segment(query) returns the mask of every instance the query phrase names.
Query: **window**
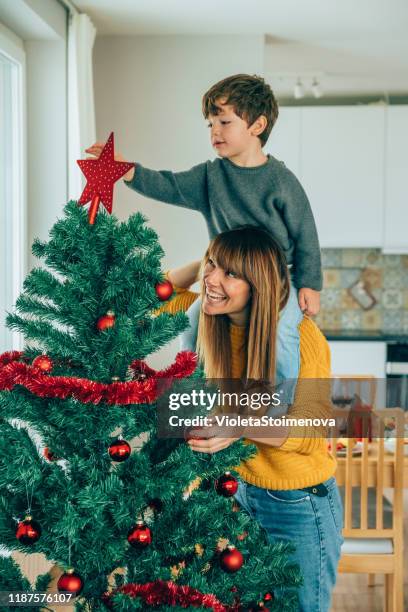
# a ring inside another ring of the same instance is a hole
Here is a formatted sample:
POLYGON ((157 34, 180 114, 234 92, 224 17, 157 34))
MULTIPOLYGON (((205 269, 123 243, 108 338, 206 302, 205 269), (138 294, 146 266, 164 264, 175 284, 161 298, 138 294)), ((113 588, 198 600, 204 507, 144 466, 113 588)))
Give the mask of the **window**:
POLYGON ((25 207, 25 122, 24 118, 25 72, 25 55, 22 41, 0 23, 0 352, 21 348, 21 339, 18 334, 5 328, 6 311, 10 311, 20 291, 26 270, 25 207))

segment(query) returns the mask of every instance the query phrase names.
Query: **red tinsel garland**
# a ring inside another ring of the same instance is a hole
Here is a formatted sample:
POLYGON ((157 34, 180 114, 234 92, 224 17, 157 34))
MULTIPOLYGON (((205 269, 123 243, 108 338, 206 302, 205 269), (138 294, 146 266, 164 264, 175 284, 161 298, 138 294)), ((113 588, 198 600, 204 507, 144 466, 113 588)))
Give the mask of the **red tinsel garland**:
POLYGON ((156 371, 150 368, 141 360, 133 361, 130 368, 136 371, 141 370, 148 376, 144 380, 124 382, 101 383, 84 378, 64 376, 52 376, 29 364, 21 352, 14 351, 0 354, 0 391, 13 389, 17 385, 23 386, 36 396, 63 399, 72 397, 83 403, 90 403, 97 404, 102 402, 111 405, 120 405, 150 403, 154 402, 166 389, 170 387, 174 379, 180 379, 190 375, 194 372, 197 364, 197 355, 189 350, 178 353, 174 363, 164 370, 156 371))
POLYGON ((109 593, 103 594, 103 601, 108 607, 112 607, 111 597, 116 593, 122 593, 134 598, 141 597, 147 606, 156 606, 162 604, 173 606, 190 607, 202 607, 211 609, 215 612, 235 612, 239 609, 238 604, 232 606, 224 605, 212 594, 205 594, 187 585, 178 585, 171 581, 156 580, 156 581, 143 584, 130 583, 122 586, 109 593))

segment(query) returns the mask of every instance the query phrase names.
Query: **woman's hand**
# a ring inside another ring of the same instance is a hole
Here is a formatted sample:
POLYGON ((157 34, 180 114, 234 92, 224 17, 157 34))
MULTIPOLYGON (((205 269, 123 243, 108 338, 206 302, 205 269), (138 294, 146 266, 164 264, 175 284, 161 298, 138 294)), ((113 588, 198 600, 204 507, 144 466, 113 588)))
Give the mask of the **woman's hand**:
MULTIPOLYGON (((201 427, 198 429, 191 430, 188 435, 189 436, 188 443, 191 449, 196 452, 207 453, 212 454, 228 448, 232 443, 240 439, 243 433, 244 427, 218 426, 214 420, 212 425, 208 427, 201 427)), ((231 419, 237 415, 229 415, 231 419)))
POLYGON ((240 438, 217 438, 216 437, 203 440, 197 439, 193 440, 189 440, 188 443, 191 449, 196 452, 207 453, 211 454, 216 453, 227 448, 234 442, 240 438))
MULTIPOLYGON (((99 158, 104 147, 105 143, 100 142, 96 142, 84 151, 97 159, 99 158)), ((133 166, 122 178, 130 182, 133 178, 135 169, 133 166)), ((122 162, 126 161, 120 153, 114 152, 114 160, 122 162)))
POLYGON ((285 425, 274 427, 272 432, 268 427, 262 426, 245 426, 240 424, 238 415, 229 412, 228 417, 228 421, 226 425, 218 425, 213 416, 209 418, 209 426, 192 429, 187 432, 186 439, 191 449, 196 452, 209 453, 215 453, 228 447, 234 442, 240 439, 244 438, 250 442, 260 443, 264 445, 278 448, 286 442, 290 432, 290 428, 285 425), (237 425, 229 425, 235 421, 237 425))

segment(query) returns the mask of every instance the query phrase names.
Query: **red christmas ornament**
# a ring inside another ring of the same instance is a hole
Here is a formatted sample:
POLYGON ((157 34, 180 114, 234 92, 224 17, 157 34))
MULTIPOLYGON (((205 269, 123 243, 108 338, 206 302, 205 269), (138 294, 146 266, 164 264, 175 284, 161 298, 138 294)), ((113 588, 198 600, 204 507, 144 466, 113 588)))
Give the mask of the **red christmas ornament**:
POLYGON ((53 366, 53 362, 49 356, 45 355, 39 355, 33 360, 32 365, 37 368, 44 372, 49 372, 52 370, 53 366))
POLYGON ((156 284, 155 287, 156 294, 161 301, 165 301, 169 299, 173 293, 173 286, 171 282, 167 280, 164 281, 156 284))
POLYGON ((269 593, 266 593, 263 599, 265 600, 263 601, 272 601, 274 599, 274 595, 275 594, 267 592, 269 593))
POLYGON ((58 461, 59 459, 60 458, 56 457, 52 451, 50 451, 48 447, 45 447, 43 451, 43 454, 46 459, 50 462, 54 461, 58 461))
POLYGON ((231 497, 237 492, 238 488, 238 481, 234 477, 229 471, 216 480, 215 484, 215 488, 218 494, 227 497, 231 497))
POLYGON ((112 311, 108 311, 107 313, 99 318, 96 325, 99 331, 103 331, 110 328, 114 327, 116 322, 115 313, 112 311))
POLYGON ((112 460, 116 462, 122 462, 128 459, 131 453, 131 448, 129 444, 124 440, 119 438, 110 444, 108 452, 112 460))
POLYGON ((114 136, 112 131, 98 159, 92 159, 78 160, 77 162, 87 179, 87 183, 77 203, 83 205, 92 201, 88 214, 89 223, 93 225, 95 221, 99 206, 101 201, 110 215, 112 211, 113 193, 114 183, 118 180, 132 168, 134 167, 134 163, 114 161, 114 136))
POLYGON ((227 572, 232 573, 238 571, 242 566, 244 562, 244 558, 242 554, 236 547, 232 546, 228 546, 220 555, 220 564, 223 570, 227 572))
POLYGON ((130 544, 134 547, 138 548, 142 548, 146 547, 150 545, 152 541, 152 537, 151 530, 145 525, 143 521, 137 521, 137 524, 133 527, 132 527, 128 533, 127 539, 130 544))
POLYGON ((60 577, 58 581, 57 586, 59 592, 66 592, 74 594, 74 596, 78 595, 82 591, 83 585, 83 580, 72 568, 63 573, 60 577))
POLYGON ((16 532, 16 537, 22 544, 27 545, 32 545, 40 538, 41 534, 41 527, 37 522, 33 521, 31 516, 27 516, 24 520, 18 523, 18 526, 16 532))

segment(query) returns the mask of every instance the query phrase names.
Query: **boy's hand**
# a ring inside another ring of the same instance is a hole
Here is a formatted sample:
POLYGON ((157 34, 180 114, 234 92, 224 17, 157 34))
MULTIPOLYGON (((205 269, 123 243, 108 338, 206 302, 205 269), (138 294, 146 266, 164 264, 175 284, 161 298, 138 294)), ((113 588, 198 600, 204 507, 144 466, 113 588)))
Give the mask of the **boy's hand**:
POLYGON ((320 309, 320 293, 317 291, 310 288, 300 288, 298 294, 298 300, 300 308, 304 314, 311 316, 317 315, 320 309))
MULTIPOLYGON (((89 154, 98 159, 99 158, 104 147, 105 143, 100 142, 96 142, 91 146, 84 151, 89 154)), ((135 169, 133 166, 122 178, 130 182, 133 178, 135 169)), ((126 161, 120 153, 114 152, 114 160, 122 162, 126 161)))

